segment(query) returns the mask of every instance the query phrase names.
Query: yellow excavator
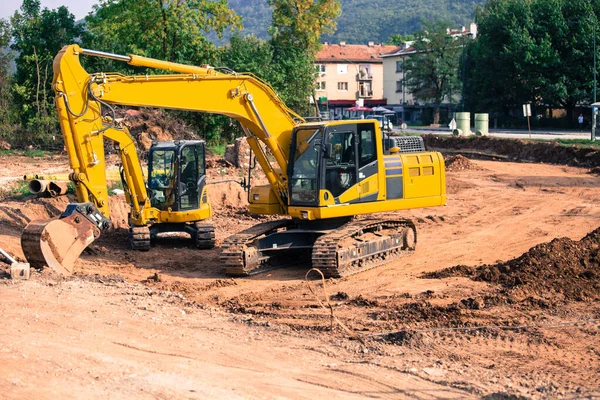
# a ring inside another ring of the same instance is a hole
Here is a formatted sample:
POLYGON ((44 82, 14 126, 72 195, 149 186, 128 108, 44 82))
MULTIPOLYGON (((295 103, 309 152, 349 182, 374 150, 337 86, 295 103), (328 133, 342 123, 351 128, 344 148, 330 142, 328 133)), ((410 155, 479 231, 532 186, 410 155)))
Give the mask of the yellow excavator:
MULTIPOLYGON (((131 207, 129 218, 129 242, 132 249, 145 251, 150 249, 152 239, 162 232, 187 232, 199 249, 213 248, 215 244, 214 226, 204 222, 212 215, 206 185, 205 142, 200 140, 177 140, 166 142, 153 142, 148 153, 148 179, 146 183, 135 142, 125 126, 117 122, 112 106, 97 97, 93 90, 96 79, 101 79, 99 75, 88 75, 77 62, 76 69, 70 70, 71 65, 60 61, 60 56, 55 59, 53 87, 56 93, 56 103, 60 124, 72 171, 68 176, 75 186, 78 202, 70 204, 58 219, 33 221, 27 225, 21 238, 22 248, 27 259, 32 266, 40 268, 46 265, 63 274, 72 273, 74 263, 86 247, 99 237, 101 232, 111 227, 105 159, 104 140, 112 141, 121 159, 122 167, 120 172, 126 199, 131 207)), ((123 104, 118 99, 111 104, 123 104)))
MULTIPOLYGON (((114 119, 100 115, 101 105, 109 109, 112 104, 185 110, 227 115, 240 123, 256 161, 265 173, 269 184, 249 188, 249 211, 254 214, 286 216, 282 219, 261 223, 227 238, 222 245, 220 258, 228 275, 251 275, 274 267, 280 262, 307 258, 328 277, 340 277, 371 268, 414 250, 417 242, 416 226, 411 221, 393 214, 376 216, 371 214, 445 205, 446 201, 445 167, 441 153, 426 151, 421 137, 392 137, 383 135, 377 120, 353 120, 308 122, 287 107, 270 86, 251 74, 242 74, 223 68, 189 66, 132 55, 125 56, 84 49, 75 44, 63 48, 54 60, 54 84, 64 138, 70 156, 74 182, 80 182, 78 193, 80 201, 86 204, 92 199, 102 215, 108 215, 103 177, 90 176, 81 170, 102 159, 102 138, 125 133, 114 119), (122 61, 134 66, 167 70, 170 74, 129 76, 113 73, 88 74, 79 63, 79 55, 99 56, 122 61), (82 157, 82 147, 87 149, 82 157), (81 190, 93 186, 93 190, 81 190)), ((165 222, 148 203, 129 196, 132 200, 132 220, 142 226, 154 216, 154 222, 165 222)), ((68 211, 61 220, 73 227, 72 235, 78 235, 75 222, 68 211)), ((85 243, 91 243, 100 227, 95 225, 85 243)), ((132 167, 124 168, 124 179, 130 179, 132 167)), ((144 188, 140 180, 134 193, 140 196, 144 188)))

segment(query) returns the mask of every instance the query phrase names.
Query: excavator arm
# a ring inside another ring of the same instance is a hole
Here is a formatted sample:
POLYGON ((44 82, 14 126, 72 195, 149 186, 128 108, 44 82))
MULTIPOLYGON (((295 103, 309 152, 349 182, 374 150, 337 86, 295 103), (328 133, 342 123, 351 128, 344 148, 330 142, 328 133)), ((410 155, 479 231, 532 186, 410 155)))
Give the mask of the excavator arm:
POLYGON ((287 210, 287 170, 289 147, 292 129, 304 120, 285 105, 271 87, 251 74, 238 74, 231 71, 222 72, 210 67, 197 67, 161 61, 133 55, 124 56, 83 49, 76 44, 64 47, 55 58, 53 65, 54 75, 53 86, 60 125, 72 172, 70 176, 75 185, 78 202, 57 219, 49 223, 36 221, 26 228, 22 237, 22 246, 25 254, 34 267, 41 267, 46 264, 63 273, 70 273, 76 260, 84 249, 100 236, 100 232, 110 226, 110 217, 104 153, 104 139, 115 142, 122 162, 126 197, 132 208, 130 219, 134 225, 142 225, 156 217, 157 210, 151 207, 134 140, 129 133, 115 118, 112 105, 141 106, 196 111, 226 115, 239 121, 250 145, 269 182, 271 195, 278 201, 268 209, 273 214, 285 214, 287 210), (173 72, 174 74, 131 76, 104 73, 90 74, 81 65, 79 55, 104 57, 122 61, 134 66, 173 72))
MULTIPOLYGON (((84 148, 87 140, 93 140, 90 135, 101 133, 106 137, 116 132, 110 121, 99 114, 99 104, 110 105, 114 104, 131 106, 154 107, 212 113, 229 116, 239 122, 247 136, 248 143, 256 155, 259 164, 265 173, 271 189, 279 204, 279 209, 273 213, 285 214, 287 210, 287 178, 286 174, 292 129, 304 120, 286 106, 270 86, 251 74, 239 74, 231 71, 221 72, 208 66, 198 67, 162 61, 133 55, 123 56, 83 49, 75 44, 63 48, 54 61, 54 87, 58 97, 66 106, 65 121, 71 125, 86 124, 82 130, 79 126, 69 131, 69 126, 62 132, 81 132, 81 134, 65 135, 65 143, 68 137, 74 139, 73 151, 76 155, 79 148, 84 148), (79 58, 80 54, 117 59, 133 66, 164 70, 177 73, 137 76, 127 76, 119 74, 90 74, 81 66, 79 58), (73 104, 85 111, 79 113, 73 104), (276 165, 271 164, 270 157, 274 158, 276 165)), ((98 186, 106 186, 98 178, 98 186)), ((87 156, 94 161, 94 154, 87 156)))

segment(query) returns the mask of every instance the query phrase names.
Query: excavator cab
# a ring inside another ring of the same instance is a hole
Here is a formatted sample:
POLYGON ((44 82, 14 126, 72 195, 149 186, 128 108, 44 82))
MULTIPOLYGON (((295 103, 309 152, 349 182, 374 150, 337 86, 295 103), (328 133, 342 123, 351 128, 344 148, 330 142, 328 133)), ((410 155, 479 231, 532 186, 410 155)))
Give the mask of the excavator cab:
POLYGON ((205 141, 172 141, 153 144, 149 151, 148 160, 149 175, 148 184, 149 195, 152 207, 162 211, 182 211, 193 210, 199 207, 201 197, 206 181, 205 141))
POLYGON ((150 205, 147 221, 140 225, 134 221, 130 221, 130 245, 132 249, 145 251, 150 249, 151 241, 162 233, 184 232, 190 235, 196 246, 201 249, 214 248, 214 226, 201 222, 212 214, 206 190, 206 175, 205 142, 201 140, 175 140, 166 142, 153 143, 148 153, 148 177, 147 188, 150 205))

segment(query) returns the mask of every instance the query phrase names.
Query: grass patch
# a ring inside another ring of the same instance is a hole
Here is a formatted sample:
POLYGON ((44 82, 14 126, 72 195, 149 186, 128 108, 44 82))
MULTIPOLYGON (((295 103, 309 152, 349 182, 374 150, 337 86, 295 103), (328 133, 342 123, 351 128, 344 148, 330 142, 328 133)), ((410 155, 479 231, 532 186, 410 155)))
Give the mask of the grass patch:
POLYGON ((13 182, 9 183, 4 187, 0 189, 0 199, 2 200, 10 198, 15 199, 22 199, 28 196, 31 196, 32 194, 29 190, 28 185, 28 181, 17 180, 13 182))
POLYGON ((18 150, 10 149, 12 150, 0 150, 0 156, 5 155, 19 155, 32 158, 35 157, 44 157, 53 154, 53 153, 49 151, 36 149, 18 150))
POLYGON ((560 144, 567 146, 574 145, 586 147, 595 147, 600 148, 600 141, 594 141, 587 139, 555 139, 553 140, 560 144))
POLYGON ((210 152, 221 157, 224 156, 226 148, 226 144, 224 143, 220 143, 222 144, 212 144, 207 146, 209 151, 210 152))

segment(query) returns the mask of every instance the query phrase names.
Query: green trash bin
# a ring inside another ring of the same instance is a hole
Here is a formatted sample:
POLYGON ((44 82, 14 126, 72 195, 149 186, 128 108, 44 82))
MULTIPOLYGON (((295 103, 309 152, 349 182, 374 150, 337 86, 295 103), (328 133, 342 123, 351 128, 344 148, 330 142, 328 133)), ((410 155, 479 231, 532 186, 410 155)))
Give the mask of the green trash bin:
POLYGON ((470 124, 470 113, 468 112, 457 112, 456 114, 457 128, 458 130, 462 131, 461 137, 462 136, 469 136, 471 135, 470 124))
POLYGON ((481 136, 487 136, 489 133, 489 114, 485 113, 477 113, 474 115, 475 133, 476 135, 481 136))

